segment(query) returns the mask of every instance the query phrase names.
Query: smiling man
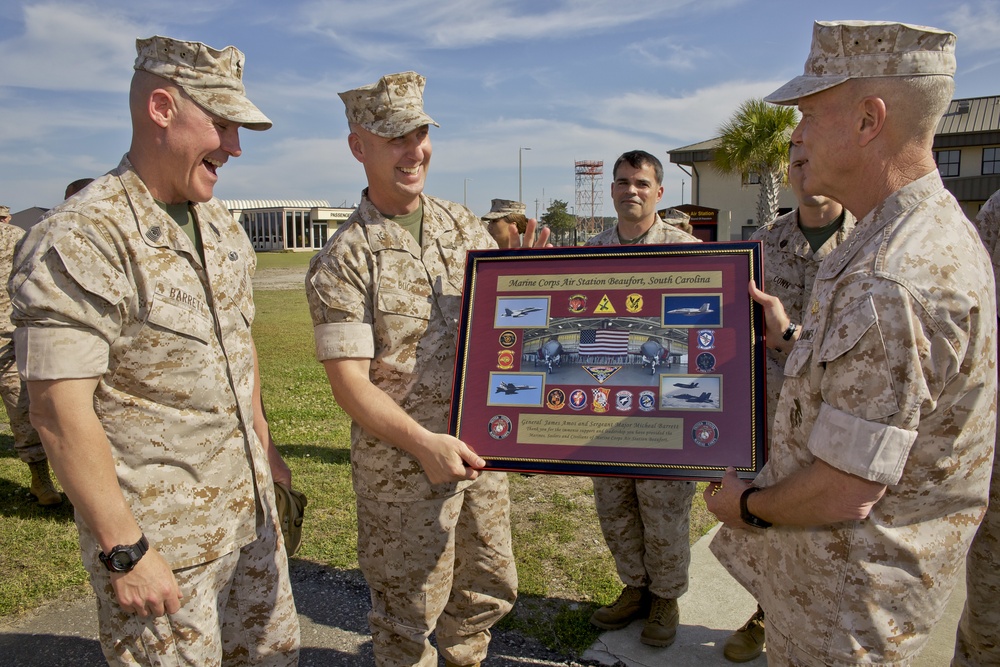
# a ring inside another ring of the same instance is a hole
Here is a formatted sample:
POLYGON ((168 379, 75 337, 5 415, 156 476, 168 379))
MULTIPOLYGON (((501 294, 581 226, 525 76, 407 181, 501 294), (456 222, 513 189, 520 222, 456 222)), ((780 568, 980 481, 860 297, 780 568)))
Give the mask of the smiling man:
MULTIPOLYGON (((690 558, 689 520, 695 482, 603 477, 594 477, 593 481, 596 507, 603 535, 615 561, 618 574, 625 586, 616 601, 595 611, 589 621, 598 628, 609 630, 621 628, 638 618, 646 619, 639 640, 648 645, 664 647, 674 643, 679 619, 678 599, 687 589, 690 558)), ((660 219, 656 208, 663 195, 661 162, 649 152, 634 150, 622 154, 614 163, 611 193, 619 221, 613 228, 602 232, 587 241, 587 246, 680 243, 700 242, 697 238, 660 219)))
POLYGON ((118 167, 51 212, 31 230, 21 246, 10 281, 18 365, 31 395, 31 414, 53 468, 75 508, 83 560, 97 597, 101 644, 110 665, 293 665, 298 663, 299 629, 287 573, 287 558, 276 526, 272 478, 288 483, 291 475, 272 443, 260 401, 258 368, 251 330, 254 314, 251 280, 256 258, 245 234, 213 194, 219 170, 240 153, 239 128, 266 130, 272 123, 246 98, 242 81, 244 55, 232 46, 219 51, 200 43, 157 37, 138 40, 130 97, 132 144, 118 167))
MULTIPOLYGON (((350 129, 348 144, 352 154, 363 166, 368 183, 359 206, 311 262, 306 281, 318 358, 324 365, 335 399, 352 418, 351 453, 353 483, 357 498, 359 564, 371 591, 372 607, 369 617, 377 666, 437 666, 437 651, 428 639, 435 632, 437 646, 449 666, 479 665, 486 657, 492 625, 509 611, 516 596, 516 576, 510 539, 510 506, 506 474, 480 471, 486 463, 468 445, 447 433, 466 254, 469 249, 497 247, 481 222, 466 207, 422 194, 432 150, 428 126, 437 124, 423 111, 424 78, 413 71, 383 76, 377 83, 341 93, 350 129)), ((534 239, 535 221, 529 219, 524 236, 528 245, 534 239)), ((544 243, 549 230, 543 230, 539 243, 544 243)))

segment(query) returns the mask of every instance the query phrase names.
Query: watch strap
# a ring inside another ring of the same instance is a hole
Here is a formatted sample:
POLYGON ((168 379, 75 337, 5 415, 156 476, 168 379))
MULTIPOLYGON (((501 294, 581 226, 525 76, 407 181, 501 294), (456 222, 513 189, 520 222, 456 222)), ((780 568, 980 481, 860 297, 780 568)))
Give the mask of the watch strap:
POLYGON ((766 529, 772 526, 772 523, 758 517, 751 513, 748 508, 748 497, 754 493, 762 490, 761 487, 750 486, 740 495, 740 512, 741 518, 746 524, 756 528, 766 529))
POLYGON ((128 545, 118 545, 112 548, 108 553, 102 552, 99 553, 99 559, 106 568, 112 572, 126 572, 131 571, 148 550, 149 546, 148 540, 144 534, 142 534, 139 541, 134 544, 128 545), (125 566, 121 566, 116 563, 115 556, 121 553, 128 555, 129 562, 125 566))
POLYGON ((788 326, 785 330, 782 335, 783 340, 790 341, 794 335, 798 328, 798 326, 794 323, 790 322, 788 326))

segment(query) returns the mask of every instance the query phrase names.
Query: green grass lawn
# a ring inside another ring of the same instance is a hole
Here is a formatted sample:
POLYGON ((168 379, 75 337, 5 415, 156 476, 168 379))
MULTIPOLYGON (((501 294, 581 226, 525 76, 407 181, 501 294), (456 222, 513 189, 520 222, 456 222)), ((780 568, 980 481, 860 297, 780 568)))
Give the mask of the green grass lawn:
MULTIPOLYGON (((322 366, 315 361, 311 326, 304 293, 297 291, 257 291, 257 318, 254 330, 262 371, 262 391, 273 435, 293 471, 295 485, 309 495, 304 542, 296 557, 341 569, 356 569, 356 520, 349 461, 349 420, 334 402, 322 366)), ((513 504, 513 537, 520 581, 520 596, 514 611, 502 622, 569 655, 577 655, 591 644, 599 633, 586 622, 595 607, 615 599, 621 586, 599 529, 593 503, 592 486, 587 478, 540 475, 530 477, 510 475, 513 504)), ((80 595, 89 589, 80 560, 75 527, 68 504, 54 510, 40 509, 28 495, 29 469, 14 454, 9 433, 0 438, 0 616, 24 613, 44 602, 61 596, 80 595)), ((715 523, 698 494, 692 514, 692 543, 715 523)), ((309 262, 310 253, 266 253, 259 255, 262 269, 274 262, 291 262, 282 266, 303 266, 309 262)))

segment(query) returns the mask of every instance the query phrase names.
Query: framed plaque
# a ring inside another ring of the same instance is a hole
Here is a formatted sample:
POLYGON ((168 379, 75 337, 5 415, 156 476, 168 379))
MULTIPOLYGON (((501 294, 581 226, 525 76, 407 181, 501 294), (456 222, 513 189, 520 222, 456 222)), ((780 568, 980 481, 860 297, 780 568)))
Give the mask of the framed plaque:
POLYGON ((451 433, 472 446, 492 470, 683 479, 719 478, 729 465, 743 478, 753 478, 766 461, 763 312, 747 293, 750 278, 762 285, 760 244, 756 242, 715 243, 473 251, 468 256, 451 417, 451 433))

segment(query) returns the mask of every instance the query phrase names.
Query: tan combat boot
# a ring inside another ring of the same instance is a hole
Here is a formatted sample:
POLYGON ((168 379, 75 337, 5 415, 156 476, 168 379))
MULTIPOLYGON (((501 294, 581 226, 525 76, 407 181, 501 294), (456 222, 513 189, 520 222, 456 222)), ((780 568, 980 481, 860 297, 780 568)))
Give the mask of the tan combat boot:
POLYGON ((761 655, 765 642, 764 611, 758 606, 757 610, 745 624, 728 638, 724 646, 724 655, 727 660, 734 662, 748 662, 761 655))
POLYGON ((29 491, 37 500, 38 504, 42 506, 51 506, 60 504, 62 501, 62 496, 56 489, 51 479, 47 460, 43 460, 27 464, 31 472, 31 480, 29 491))
POLYGON ((597 609, 590 618, 590 623, 598 628, 606 630, 615 630, 625 627, 633 620, 647 616, 650 604, 650 595, 648 589, 630 586, 626 586, 616 600, 611 604, 597 609))
POLYGON ((646 623, 640 636, 641 643, 652 646, 661 647, 669 646, 674 642, 679 621, 679 609, 676 599, 667 599, 653 595, 651 609, 646 623))

